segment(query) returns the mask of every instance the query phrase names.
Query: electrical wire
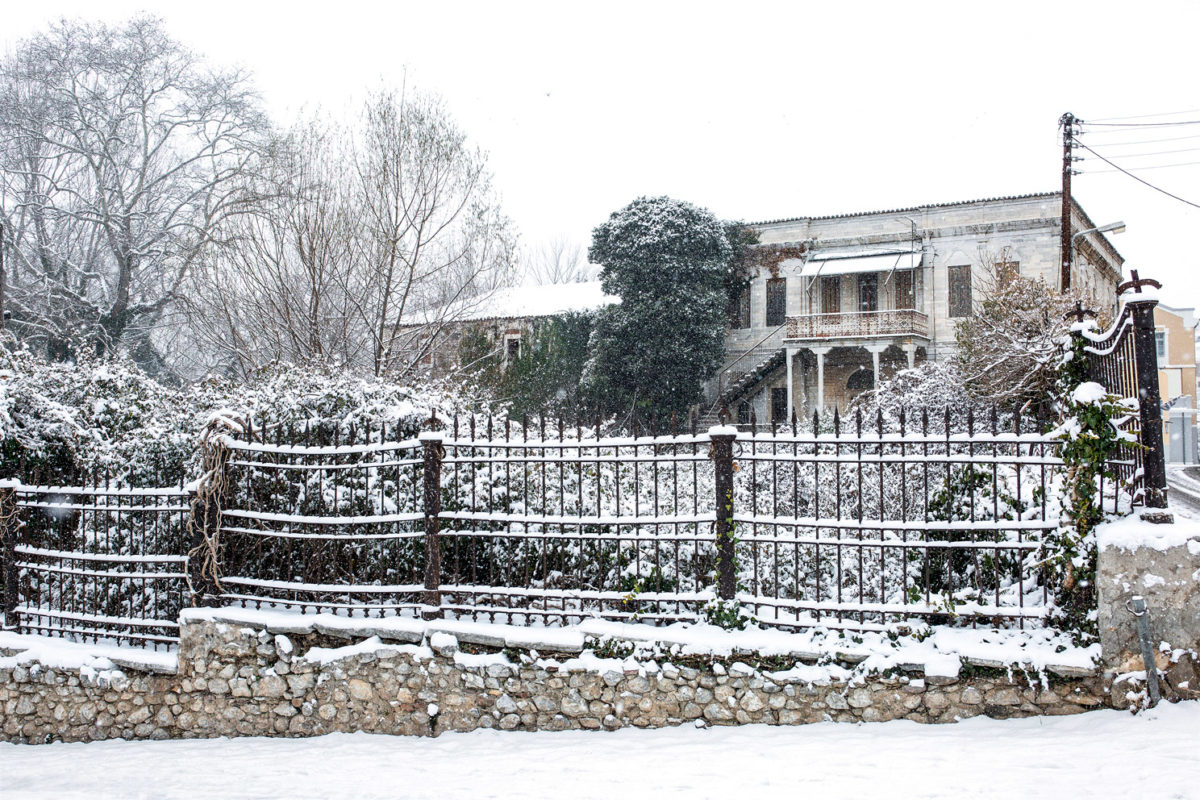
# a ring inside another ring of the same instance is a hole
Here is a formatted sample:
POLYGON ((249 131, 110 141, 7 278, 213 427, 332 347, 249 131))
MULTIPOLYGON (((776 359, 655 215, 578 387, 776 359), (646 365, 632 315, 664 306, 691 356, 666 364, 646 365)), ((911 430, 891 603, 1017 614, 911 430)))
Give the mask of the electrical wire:
POLYGON ((1117 147, 1123 147, 1148 144, 1153 144, 1178 141, 1200 139, 1200 134, 1185 136, 1146 140, 1142 140, 1127 142, 1111 142, 1104 145, 1106 148, 1117 147))
POLYGON ((1101 118, 1093 121, 1096 122, 1111 122, 1169 116, 1178 116, 1186 114, 1200 113, 1200 109, 1192 109, 1183 111, 1165 112, 1161 113, 1130 116, 1105 118, 1101 118))
MULTIPOLYGON (((1127 172, 1137 172, 1167 168, 1182 167, 1200 164, 1200 160, 1191 162, 1183 162, 1179 163, 1129 168, 1127 172)), ((1080 170, 1089 174, 1104 174, 1127 170, 1119 169, 1105 169, 1103 170, 1080 170)))
POLYGON ((1195 208, 1200 209, 1200 204, 1194 203, 1157 186, 1141 178, 1101 155, 1090 147, 1082 143, 1077 142, 1079 147, 1091 153, 1102 161, 1108 164, 1116 170, 1125 174, 1137 181, 1152 189, 1195 208))
MULTIPOLYGON (((1190 152, 1200 151, 1200 147, 1194 147, 1190 148, 1184 148, 1172 150, 1150 152, 1144 153, 1122 154, 1119 157, 1123 159, 1140 158, 1190 152)), ((1105 145, 1106 149, 1111 145, 1105 145)))
POLYGON ((1182 126, 1200 124, 1200 120, 1188 120, 1184 121, 1147 123, 1122 123, 1112 122, 1108 123, 1100 122, 1091 122, 1077 121, 1076 124, 1087 126, 1119 127, 1126 128, 1156 128, 1182 126))

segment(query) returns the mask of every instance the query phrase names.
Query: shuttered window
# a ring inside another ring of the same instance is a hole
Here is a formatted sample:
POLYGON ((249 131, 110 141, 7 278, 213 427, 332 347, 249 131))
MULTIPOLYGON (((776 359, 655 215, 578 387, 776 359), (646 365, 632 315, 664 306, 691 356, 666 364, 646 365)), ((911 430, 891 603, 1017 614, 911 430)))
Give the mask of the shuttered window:
POLYGON ((972 311, 972 300, 971 267, 966 265, 948 267, 948 315, 952 318, 958 318, 970 316, 972 311))
POLYGON ((821 302, 820 313, 840 313, 841 286, 840 276, 821 277, 821 302))
POLYGON ((914 273, 910 271, 901 271, 895 273, 895 309, 915 309, 914 273))
POLYGON ((766 318, 765 323, 768 328, 782 325, 786 322, 786 279, 782 278, 768 279, 766 287, 766 318))
POLYGON ((750 288, 747 284, 739 290, 731 301, 728 310, 730 327, 734 329, 742 329, 751 327, 750 318, 751 305, 750 300, 750 288))
POLYGON ((861 274, 858 279, 859 312, 872 312, 878 310, 878 273, 861 274))

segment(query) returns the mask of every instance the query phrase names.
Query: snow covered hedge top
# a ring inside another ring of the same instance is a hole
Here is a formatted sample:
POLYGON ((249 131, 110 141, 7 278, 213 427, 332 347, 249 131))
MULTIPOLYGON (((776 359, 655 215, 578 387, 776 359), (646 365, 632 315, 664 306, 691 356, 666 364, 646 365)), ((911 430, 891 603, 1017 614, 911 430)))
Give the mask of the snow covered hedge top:
POLYGON ((401 436, 414 436, 435 409, 445 418, 460 404, 456 397, 440 389, 419 390, 389 382, 284 365, 270 369, 249 385, 211 379, 179 391, 159 384, 126 360, 81 359, 73 363, 47 363, 24 351, 0 353, 0 477, 20 477, 41 482, 74 483, 105 472, 132 485, 163 485, 190 473, 198 435, 216 413, 234 422, 252 415, 255 424, 336 425, 341 431, 384 423, 399 427, 401 436))

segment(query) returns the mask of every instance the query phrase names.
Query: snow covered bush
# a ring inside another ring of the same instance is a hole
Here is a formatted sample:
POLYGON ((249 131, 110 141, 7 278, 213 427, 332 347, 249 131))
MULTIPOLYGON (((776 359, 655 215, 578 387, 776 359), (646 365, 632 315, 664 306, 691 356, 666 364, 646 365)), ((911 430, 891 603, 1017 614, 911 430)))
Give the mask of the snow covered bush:
POLYGON ((909 369, 902 369, 877 384, 873 389, 858 396, 850 407, 850 413, 860 409, 867 419, 874 419, 877 412, 882 413, 886 424, 895 426, 903 410, 909 428, 919 426, 921 412, 938 414, 949 408, 956 418, 965 418, 966 411, 971 408, 982 414, 986 414, 987 406, 972 400, 957 365, 952 361, 924 361, 909 369))
POLYGON ((1119 399, 1098 383, 1086 381, 1077 385, 1064 400, 1062 408, 1064 417, 1056 436, 1063 442, 1060 453, 1067 468, 1061 485, 1062 511, 1059 527, 1048 536, 1047 546, 1052 555, 1047 564, 1055 594, 1055 613, 1060 623, 1079 634, 1096 635, 1096 593, 1095 582, 1097 547, 1094 529, 1106 517, 1101 488, 1103 482, 1113 485, 1119 479, 1111 463, 1122 448, 1135 448, 1141 446, 1131 433, 1121 429, 1121 422, 1138 411, 1136 401, 1119 399))
POLYGON ((67 485, 108 477, 113 481, 144 485, 170 484, 182 478, 193 447, 193 406, 186 394, 160 385, 127 360, 82 358, 70 363, 47 363, 24 350, 0 350, 0 474, 35 483, 67 485))

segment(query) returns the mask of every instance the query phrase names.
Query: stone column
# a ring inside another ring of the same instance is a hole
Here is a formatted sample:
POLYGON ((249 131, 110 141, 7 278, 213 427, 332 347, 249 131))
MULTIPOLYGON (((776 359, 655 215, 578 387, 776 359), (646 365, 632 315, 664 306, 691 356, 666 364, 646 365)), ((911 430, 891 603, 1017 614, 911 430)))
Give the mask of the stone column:
POLYGON ((907 359, 908 368, 913 369, 915 365, 915 354, 916 346, 914 342, 909 342, 904 345, 904 348, 907 359))
POLYGON ((794 415, 794 401, 793 397, 794 389, 794 378, 793 374, 794 364, 794 358, 797 352, 796 348, 786 348, 786 368, 787 382, 786 386, 787 396, 787 422, 790 422, 794 415))
POLYGON ((826 355, 832 348, 828 347, 814 347, 810 349, 816 355, 817 363, 817 411, 823 411, 825 407, 824 402, 824 359, 826 355))
POLYGON ((880 373, 880 354, 889 346, 882 344, 864 345, 872 357, 873 371, 873 383, 877 387, 881 378, 880 373))

